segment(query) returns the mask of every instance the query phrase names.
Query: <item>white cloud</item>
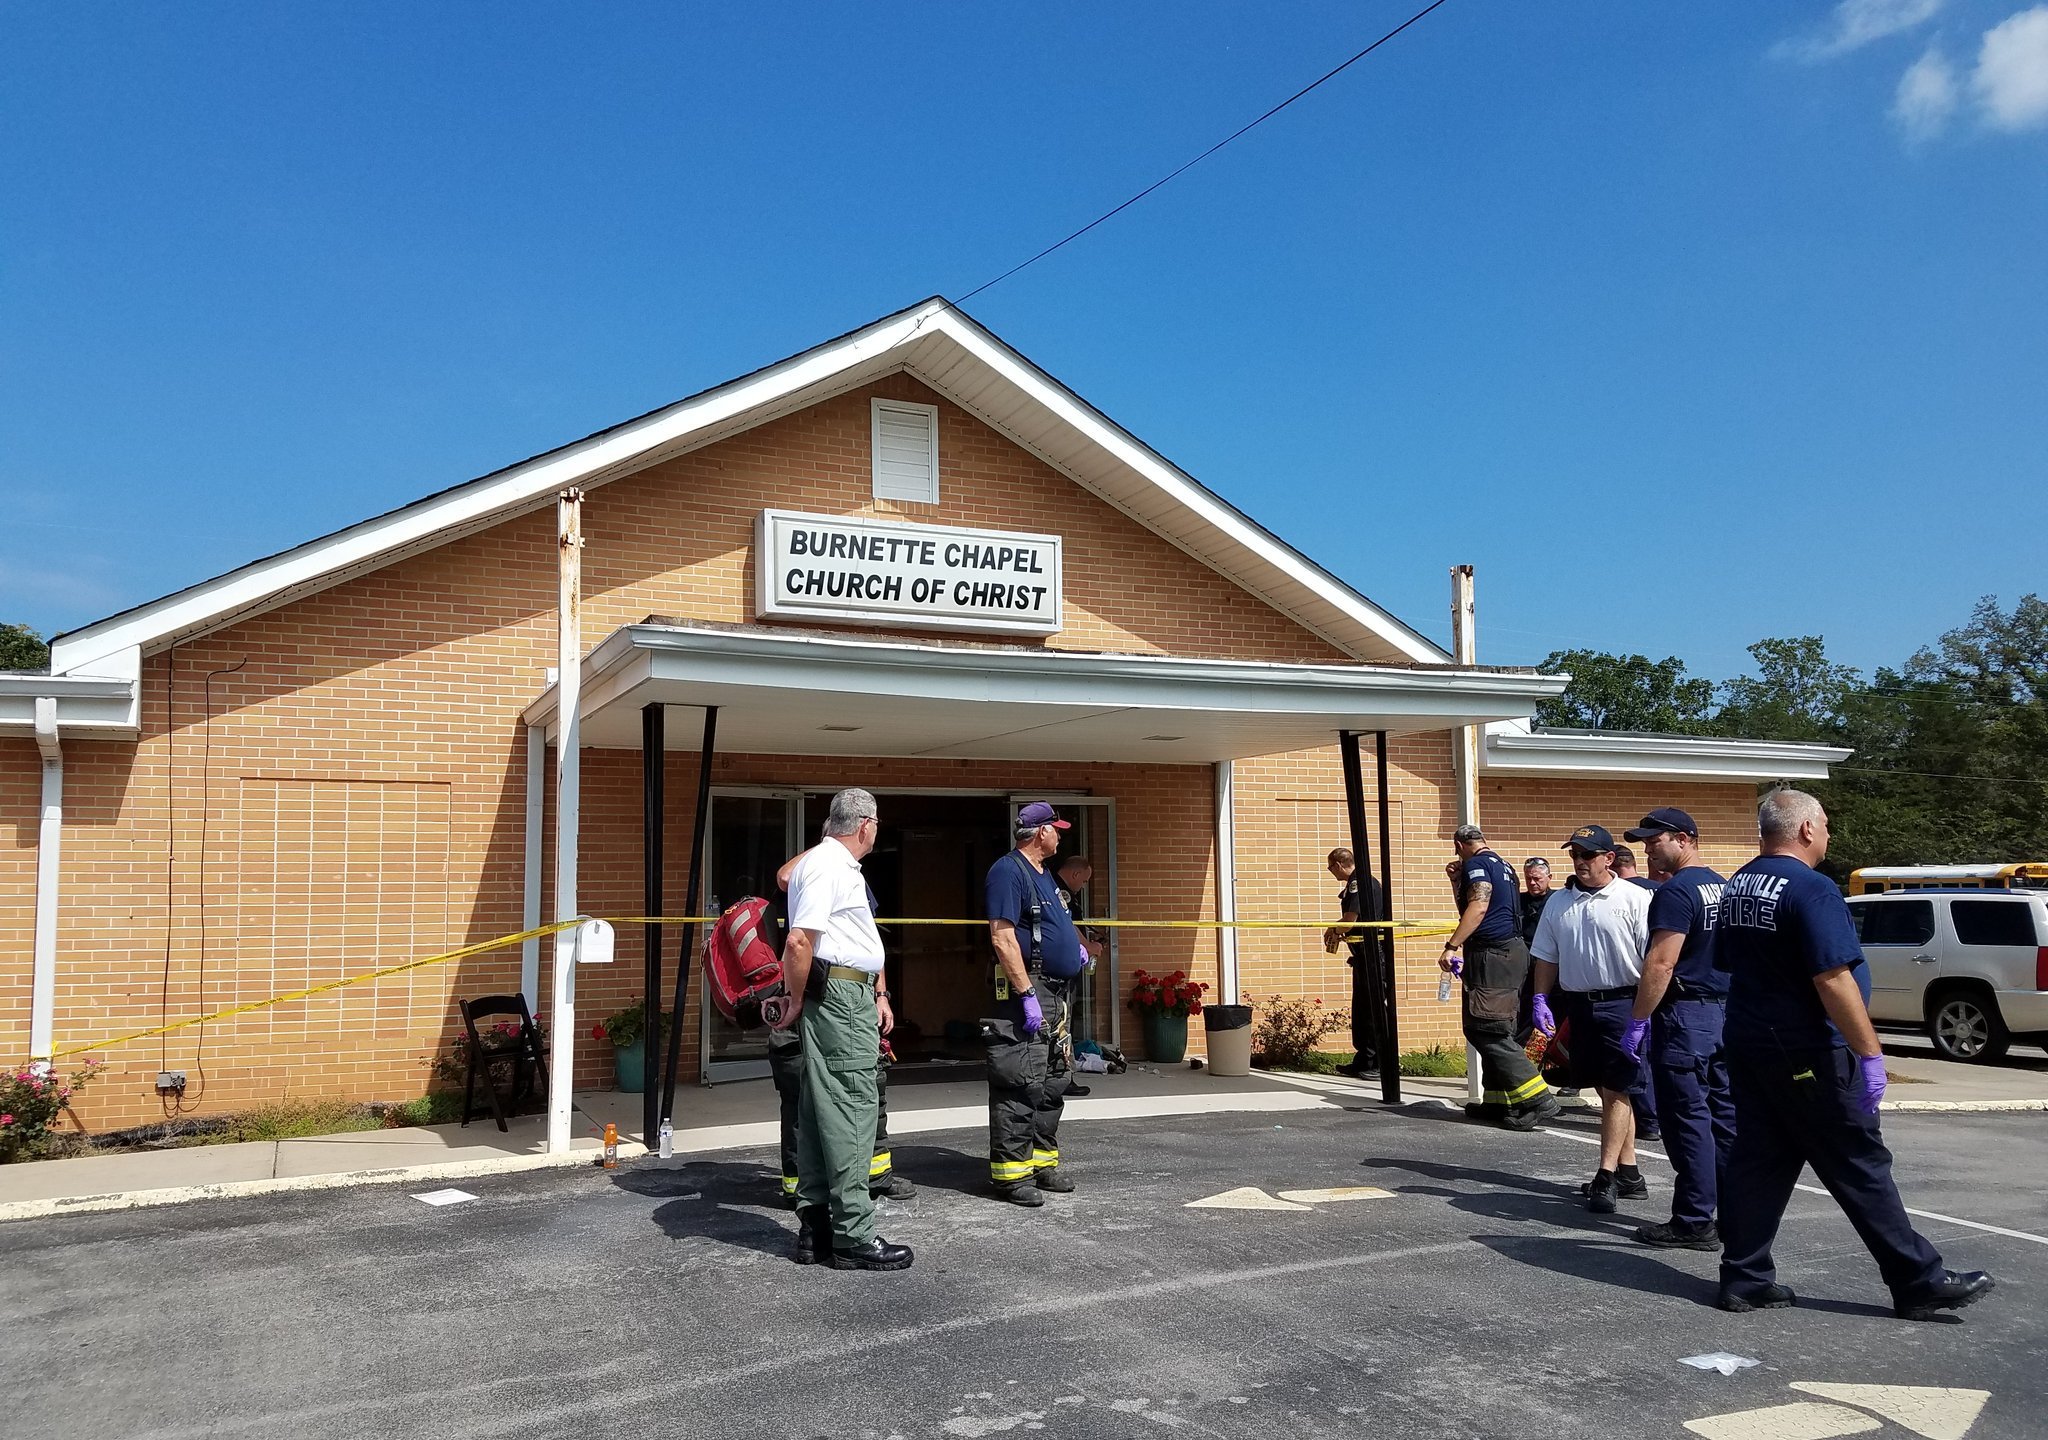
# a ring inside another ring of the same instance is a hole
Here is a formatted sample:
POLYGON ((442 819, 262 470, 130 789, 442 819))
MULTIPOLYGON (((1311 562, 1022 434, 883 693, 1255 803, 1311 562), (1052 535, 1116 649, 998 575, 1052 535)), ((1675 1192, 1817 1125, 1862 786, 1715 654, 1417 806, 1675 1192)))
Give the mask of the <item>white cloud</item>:
POLYGON ((1998 129, 2014 131, 2048 124, 2048 4, 2014 14, 1985 33, 1971 85, 1987 123, 1998 129))
POLYGON ((1839 0, 1823 30, 1779 42, 1770 52, 1772 58, 1818 64, 1924 23, 1941 9, 1946 0, 1839 0))
POLYGON ((1904 72, 1899 82, 1892 111, 1893 118, 1910 140, 1920 141, 1930 139, 1941 131, 1958 105, 1958 88, 1954 69, 1938 48, 1931 48, 1904 72))

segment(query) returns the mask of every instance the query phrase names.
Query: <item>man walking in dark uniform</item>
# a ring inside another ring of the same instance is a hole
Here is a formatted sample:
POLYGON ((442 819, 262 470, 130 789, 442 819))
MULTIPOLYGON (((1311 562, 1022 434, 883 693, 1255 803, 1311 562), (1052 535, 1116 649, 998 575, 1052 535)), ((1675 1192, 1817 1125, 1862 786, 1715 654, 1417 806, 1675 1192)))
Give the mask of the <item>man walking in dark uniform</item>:
POLYGON ((1716 1225, 1719 1177, 1736 1129, 1722 1044, 1728 977, 1713 965, 1712 938, 1725 877, 1699 863, 1697 823, 1683 810, 1665 807, 1653 810, 1626 836, 1643 844, 1652 869, 1669 877, 1654 890, 1649 911, 1650 942, 1625 1042, 1630 1054, 1645 1055, 1667 1153, 1675 1171, 1671 1220, 1636 1230, 1635 1239, 1647 1245, 1712 1251, 1721 1247, 1716 1225))
POLYGON ((1531 962, 1520 932, 1519 897, 1514 871, 1489 847, 1479 826, 1461 825, 1453 835, 1460 863, 1455 886, 1461 916, 1439 959, 1440 969, 1463 976, 1462 1030, 1481 1058, 1483 1103, 1466 1107, 1474 1119, 1494 1120, 1509 1130, 1530 1131, 1561 1108, 1514 1034, 1531 962))
POLYGON ((1047 802, 1032 802, 1019 810, 1015 848, 998 859, 988 872, 985 889, 986 909, 996 958, 996 1018, 985 1022, 990 1098, 990 1177, 998 1197, 1023 1206, 1043 1205, 1042 1191, 1071 1192, 1075 1184, 1061 1172, 1057 1133, 1071 1072, 1072 1044, 1067 1028, 1068 992, 1086 957, 1046 862, 1058 850, 1059 832, 1070 827, 1047 802))
POLYGON ((1769 794, 1758 808, 1763 853, 1736 873, 1723 889, 1715 932, 1716 963, 1730 973, 1726 1044, 1737 1126, 1722 1190, 1719 1308, 1737 1312, 1791 1306, 1797 1296, 1777 1282, 1771 1246, 1803 1165, 1810 1164, 1877 1262, 1899 1318, 1921 1320, 1976 1302, 1995 1285, 1988 1273, 1948 1271, 1932 1245, 1912 1228, 1891 1175, 1891 1156, 1881 1137, 1878 1113, 1887 1082, 1884 1059, 1866 1009, 1870 981, 1848 909, 1835 885, 1812 869, 1827 853, 1829 834, 1826 812, 1813 796, 1785 788, 1769 794))
MULTIPOLYGON (((1371 965, 1379 964, 1380 947, 1370 932, 1348 929, 1341 924, 1324 931, 1325 952, 1334 954, 1341 943, 1346 947, 1351 974, 1349 1021, 1354 1051, 1353 1060, 1337 1068, 1339 1073, 1363 1079, 1379 1072, 1372 1017, 1371 965)), ((1348 847, 1334 848, 1327 857, 1327 870, 1342 886, 1339 893, 1340 918, 1347 923, 1379 915, 1383 891, 1378 877, 1371 877, 1364 897, 1369 907, 1361 908, 1361 892, 1355 857, 1348 847)))

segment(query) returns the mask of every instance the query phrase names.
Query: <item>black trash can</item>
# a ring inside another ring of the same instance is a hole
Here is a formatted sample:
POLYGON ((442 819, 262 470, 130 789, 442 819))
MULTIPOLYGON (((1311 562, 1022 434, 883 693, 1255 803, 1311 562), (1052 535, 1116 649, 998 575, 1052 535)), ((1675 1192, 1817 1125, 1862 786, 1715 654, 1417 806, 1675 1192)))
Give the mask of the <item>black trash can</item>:
POLYGON ((1248 1005, 1217 1005, 1204 1006, 1203 1014, 1207 1039, 1209 1073, 1220 1077, 1229 1078, 1249 1076, 1252 1047, 1252 1007, 1248 1005))

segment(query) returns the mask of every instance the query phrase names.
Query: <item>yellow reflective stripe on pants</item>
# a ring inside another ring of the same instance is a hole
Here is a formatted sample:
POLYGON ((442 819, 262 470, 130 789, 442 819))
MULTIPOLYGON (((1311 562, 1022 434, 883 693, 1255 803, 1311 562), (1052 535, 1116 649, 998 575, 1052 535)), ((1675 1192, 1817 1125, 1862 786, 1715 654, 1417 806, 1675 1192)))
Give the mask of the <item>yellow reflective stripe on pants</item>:
POLYGON ((890 1172, 892 1168, 892 1156, 890 1151, 882 1151, 877 1153, 872 1157, 869 1174, 871 1179, 884 1175, 890 1172))
POLYGON ((1491 1105, 1505 1105, 1509 1103, 1508 1093, 1497 1089, 1487 1089, 1482 1092, 1482 1102, 1491 1105))
POLYGON ((781 1177, 781 1192, 786 1196, 794 1196, 798 1187, 798 1178, 793 1175, 785 1175, 781 1177))
POLYGON ((1547 1093, 1548 1086, 1539 1073, 1507 1094, 1506 1098, 1509 1103, 1521 1104, 1547 1093))
POLYGON ((1034 1147, 1033 1154, 1029 1163, 1030 1169, 1055 1168, 1059 1163, 1059 1152, 1055 1149, 1050 1150, 1034 1147))
POLYGON ((990 1160, 990 1171, 992 1180, 999 1184, 1016 1183, 1030 1178, 1034 1172, 1034 1164, 1028 1161, 1014 1161, 990 1160))

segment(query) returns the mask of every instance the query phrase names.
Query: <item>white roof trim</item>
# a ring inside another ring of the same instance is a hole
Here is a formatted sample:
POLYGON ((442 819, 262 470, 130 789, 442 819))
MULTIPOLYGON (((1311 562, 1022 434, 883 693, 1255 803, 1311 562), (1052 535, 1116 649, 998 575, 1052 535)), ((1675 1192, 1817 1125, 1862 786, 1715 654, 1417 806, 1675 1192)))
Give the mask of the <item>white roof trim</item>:
POLYGON ((87 671, 106 656, 132 647, 150 654, 543 505, 562 488, 600 484, 899 370, 918 371, 916 350, 947 340, 1080 434, 1106 457, 1152 484, 1218 543, 1202 561, 1304 625, 1299 601, 1332 607, 1342 626, 1308 625, 1350 655, 1386 652, 1424 663, 1444 663, 1448 654, 1251 521, 943 300, 934 299, 769 367, 582 440, 65 634, 52 641, 52 670, 64 674, 87 671), (1233 558, 1257 580, 1234 572, 1233 558))
POLYGON ((139 681, 119 678, 62 676, 0 671, 0 735, 35 736, 37 702, 42 699, 55 700, 57 734, 64 738, 105 739, 135 739, 139 734, 139 681))
MULTIPOLYGON (((931 643, 650 622, 615 630, 583 662, 581 732, 587 745, 638 745, 640 707, 648 703, 740 707, 741 727, 720 723, 726 745, 766 753, 972 755, 1000 758, 1051 758, 1079 753, 1098 759, 1182 764, 1329 744, 1339 729, 1433 730, 1520 713, 1561 690, 1567 678, 1524 671, 1234 661, 931 643), (828 711, 833 718, 861 720, 858 739, 827 738, 816 720, 828 711), (1167 750, 1137 742, 1183 742, 1188 746, 1167 750), (1091 737, 1110 748, 1076 751, 1091 737), (816 710, 801 697, 818 698, 826 709, 816 710)), ((527 724, 555 730, 557 690, 551 686, 522 715, 527 724)))
POLYGON ((1525 721, 1510 720, 1487 725, 1481 747, 1480 770, 1498 776, 1522 774, 1595 778, 1647 778, 1741 782, 1828 779, 1829 767, 1850 758, 1854 750, 1826 745, 1733 738, 1679 736, 1537 728, 1525 721))

